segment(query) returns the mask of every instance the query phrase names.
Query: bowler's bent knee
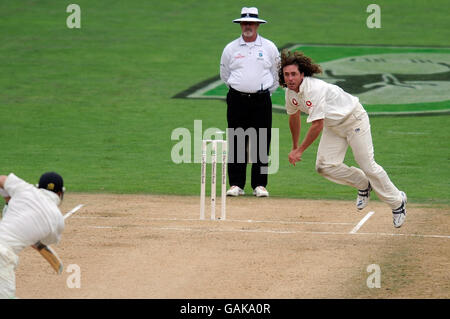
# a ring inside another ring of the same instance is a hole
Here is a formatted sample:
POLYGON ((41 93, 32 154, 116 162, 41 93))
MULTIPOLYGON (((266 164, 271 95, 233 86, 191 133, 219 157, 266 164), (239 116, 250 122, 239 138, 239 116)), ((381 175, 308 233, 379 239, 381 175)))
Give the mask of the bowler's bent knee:
POLYGON ((317 173, 323 176, 327 176, 332 175, 332 172, 336 169, 336 165, 333 165, 321 163, 316 163, 315 169, 317 173))

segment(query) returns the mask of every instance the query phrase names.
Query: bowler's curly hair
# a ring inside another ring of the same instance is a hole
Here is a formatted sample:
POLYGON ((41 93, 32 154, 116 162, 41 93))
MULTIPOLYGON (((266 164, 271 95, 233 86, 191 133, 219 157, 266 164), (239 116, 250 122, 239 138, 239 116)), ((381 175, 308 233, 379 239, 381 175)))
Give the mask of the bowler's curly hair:
POLYGON ((281 54, 281 59, 278 72, 279 76, 279 83, 281 87, 286 87, 283 71, 283 67, 290 65, 297 65, 298 69, 300 73, 304 73, 304 76, 313 76, 311 75, 322 73, 322 69, 321 69, 320 65, 314 63, 311 58, 307 57, 301 52, 296 51, 292 52, 285 49, 281 54))

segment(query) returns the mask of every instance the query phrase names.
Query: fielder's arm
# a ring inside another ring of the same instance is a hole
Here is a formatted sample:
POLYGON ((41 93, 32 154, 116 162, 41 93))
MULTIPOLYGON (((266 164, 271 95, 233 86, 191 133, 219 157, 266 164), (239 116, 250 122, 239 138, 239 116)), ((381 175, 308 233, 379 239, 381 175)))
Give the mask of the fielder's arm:
POLYGON ((61 274, 63 269, 63 264, 61 260, 56 253, 52 248, 43 244, 40 241, 35 244, 31 246, 38 251, 49 263, 56 272, 57 274, 61 274))
POLYGON ((5 205, 3 207, 0 217, 3 218, 6 213, 8 206, 7 206, 10 199, 11 198, 4 188, 3 188, 6 181, 7 176, 3 175, 1 175, 0 178, 0 196, 2 196, 3 197, 5 201, 5 205))
POLYGON ((0 178, 0 188, 3 189, 4 187, 5 182, 7 178, 7 176, 3 175, 1 175, 0 178))
MULTIPOLYGON (((31 246, 38 251, 49 263, 52 267, 57 273, 57 274, 61 274, 63 269, 63 264, 61 260, 56 253, 52 248, 43 244, 40 241, 35 244, 31 246)), ((84 204, 80 204, 68 212, 64 215, 64 220, 65 220, 76 212, 82 207, 84 206, 84 204)))
POLYGON ((3 175, 1 176, 0 177, 0 194, 5 200, 7 204, 11 196, 6 191, 4 188, 4 185, 6 181, 7 177, 8 176, 3 175))

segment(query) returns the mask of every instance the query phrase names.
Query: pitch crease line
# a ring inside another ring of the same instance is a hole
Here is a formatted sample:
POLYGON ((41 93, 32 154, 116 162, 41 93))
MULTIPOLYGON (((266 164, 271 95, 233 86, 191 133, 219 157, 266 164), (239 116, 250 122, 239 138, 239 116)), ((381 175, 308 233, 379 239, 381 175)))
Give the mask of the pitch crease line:
MULTIPOLYGON (((330 222, 298 221, 289 221, 267 220, 243 220, 227 219, 225 220, 220 220, 220 222, 230 222, 253 223, 263 223, 286 224, 308 224, 329 225, 352 225, 352 223, 340 222, 330 222)), ((197 219, 182 218, 148 218, 142 217, 144 218, 135 218, 135 219, 151 221, 199 221, 198 217, 197 219)), ((81 219, 97 219, 110 218, 113 220, 121 219, 124 217, 104 216, 78 216, 72 218, 81 219)))
POLYGON ((311 224, 330 225, 351 225, 351 223, 337 222, 316 222, 310 221, 312 222, 304 221, 272 221, 268 220, 264 221, 258 220, 236 220, 230 219, 232 220, 225 220, 227 221, 234 222, 238 222, 257 223, 270 223, 289 224, 311 224))
POLYGON ((113 226, 88 226, 89 228, 100 229, 110 229, 119 228, 121 227, 113 226))
POLYGON ((350 234, 355 234, 362 226, 362 225, 376 212, 372 211, 367 214, 366 215, 350 232, 350 234))
POLYGON ((245 229, 210 229, 198 228, 176 227, 148 227, 147 229, 161 230, 184 231, 188 231, 203 232, 205 231, 214 233, 215 232, 226 232, 249 233, 264 233, 287 234, 307 234, 330 235, 350 235, 373 236, 393 236, 408 237, 431 238, 441 238, 450 239, 450 236, 444 235, 430 235, 422 234, 382 233, 358 233, 352 234, 345 232, 346 233, 338 232, 332 232, 310 231, 300 231, 278 230, 261 230, 257 229, 253 230, 245 229))
POLYGON ((413 237, 432 238, 443 238, 450 239, 450 236, 446 235, 435 235, 417 234, 406 234, 398 233, 400 234, 392 233, 358 233, 355 235, 370 235, 389 236, 398 236, 413 237))

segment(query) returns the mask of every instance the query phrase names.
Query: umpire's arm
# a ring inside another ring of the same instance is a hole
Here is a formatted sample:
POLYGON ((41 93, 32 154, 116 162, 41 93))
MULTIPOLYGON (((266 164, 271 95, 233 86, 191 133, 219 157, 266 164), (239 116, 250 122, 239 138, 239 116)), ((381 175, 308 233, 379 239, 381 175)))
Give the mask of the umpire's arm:
POLYGON ((228 86, 228 80, 231 74, 230 66, 230 56, 228 46, 224 48, 224 50, 221 57, 220 64, 220 77, 224 83, 228 86))

